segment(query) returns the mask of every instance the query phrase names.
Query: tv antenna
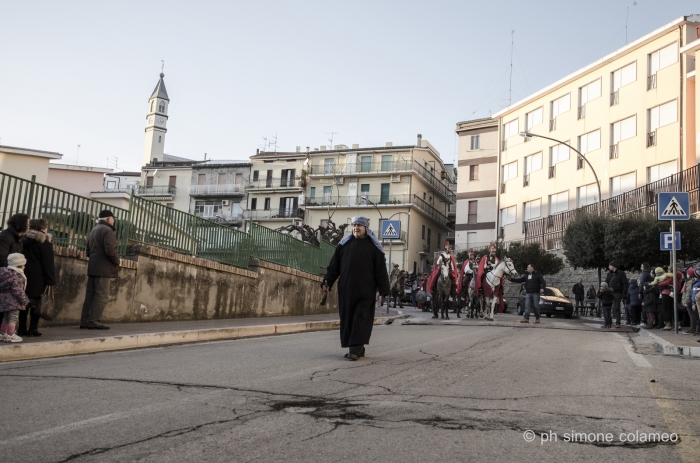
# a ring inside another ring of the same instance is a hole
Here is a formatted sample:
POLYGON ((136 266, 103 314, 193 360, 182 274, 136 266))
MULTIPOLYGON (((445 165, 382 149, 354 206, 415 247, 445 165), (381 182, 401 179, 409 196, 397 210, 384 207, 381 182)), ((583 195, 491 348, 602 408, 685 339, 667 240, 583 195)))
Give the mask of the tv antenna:
POLYGON ((514 30, 512 30, 511 33, 511 48, 510 65, 509 88, 509 97, 508 102, 509 100, 508 107, 512 106, 511 105, 512 97, 512 82, 513 66, 513 62, 514 40, 514 30))
POLYGON ((632 4, 632 5, 626 7, 626 13, 625 32, 626 44, 628 44, 628 19, 629 9, 637 5, 637 3, 635 0, 632 4))
POLYGON ((330 148, 332 151, 333 147, 333 143, 334 135, 338 133, 336 132, 332 132, 328 133, 324 133, 331 135, 331 139, 330 137, 328 140, 330 143, 330 148))
POLYGON ((81 145, 79 144, 77 145, 76 158, 76 165, 78 165, 79 150, 80 150, 81 145))
POLYGON ((164 69, 164 60, 161 60, 161 74, 163 73, 164 69))

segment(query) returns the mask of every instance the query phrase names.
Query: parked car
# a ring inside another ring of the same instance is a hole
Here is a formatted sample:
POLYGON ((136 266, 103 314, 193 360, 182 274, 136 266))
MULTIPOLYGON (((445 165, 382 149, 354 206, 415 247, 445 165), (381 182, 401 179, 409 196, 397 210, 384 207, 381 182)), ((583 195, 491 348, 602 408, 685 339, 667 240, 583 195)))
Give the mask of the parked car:
MULTIPOLYGON (((573 314, 573 305, 569 298, 562 293, 559 289, 552 287, 547 287, 540 296, 539 308, 541 314, 550 317, 557 314, 566 316, 564 318, 571 318, 573 314)), ((523 293, 519 298, 517 306, 517 312, 519 315, 523 315, 525 310, 525 297, 523 293)))

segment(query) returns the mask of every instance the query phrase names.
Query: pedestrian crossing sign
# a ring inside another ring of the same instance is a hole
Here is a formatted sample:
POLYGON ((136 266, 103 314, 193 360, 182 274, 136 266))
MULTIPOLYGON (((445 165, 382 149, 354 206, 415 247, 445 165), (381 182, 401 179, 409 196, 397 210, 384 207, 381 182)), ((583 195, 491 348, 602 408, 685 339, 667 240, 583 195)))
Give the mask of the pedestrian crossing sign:
POLYGON ((666 192, 664 193, 658 193, 658 199, 657 203, 658 207, 658 220, 690 220, 690 207, 689 192, 666 192))
POLYGON ((383 220, 381 227, 381 239, 399 239, 401 230, 401 225, 400 220, 383 220))

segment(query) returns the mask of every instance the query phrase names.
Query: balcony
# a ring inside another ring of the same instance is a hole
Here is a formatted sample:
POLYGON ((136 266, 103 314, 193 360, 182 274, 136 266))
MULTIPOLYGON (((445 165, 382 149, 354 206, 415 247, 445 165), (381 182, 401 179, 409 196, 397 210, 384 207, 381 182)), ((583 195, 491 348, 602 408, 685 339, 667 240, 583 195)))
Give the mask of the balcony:
POLYGON ((657 143, 657 139, 655 131, 654 131, 647 133, 647 147, 655 146, 657 143))
POLYGON ((430 204, 414 194, 413 197, 413 205, 434 220, 439 223, 450 229, 453 229, 453 223, 442 213, 436 209, 430 204))
POLYGON ((262 220, 294 219, 293 218, 304 219, 304 211, 301 209, 297 209, 296 211, 282 208, 283 209, 257 210, 247 210, 243 212, 243 219, 262 220))
POLYGON ((647 77, 647 90, 655 89, 657 86, 657 74, 655 73, 647 77))
POLYGON ((610 106, 613 106, 619 104, 619 91, 615 91, 610 94, 610 106))
POLYGON ((505 194, 506 190, 506 184, 507 183, 503 182, 500 187, 500 192, 501 194, 505 194))
POLYGON ((189 185, 189 192, 190 196, 242 196, 245 192, 245 187, 241 184, 213 184, 209 185, 189 185))
POLYGON ((529 186, 530 180, 530 174, 525 174, 523 177, 523 187, 525 187, 529 186))
POLYGON ((586 113, 585 109, 586 109, 585 105, 578 107, 578 120, 585 119, 585 115, 586 113))
POLYGON ((555 178, 556 176, 556 165, 549 167, 549 173, 548 178, 555 178))
POLYGON ((579 170, 584 168, 584 161, 582 157, 581 156, 577 156, 577 165, 576 169, 579 170))
POLYGON ((507 149, 507 140, 503 140, 502 142, 501 149, 502 151, 506 151, 507 149))
POLYGON ((313 177, 349 175, 377 174, 403 172, 410 172, 412 169, 413 158, 411 158, 394 161, 364 162, 360 161, 355 163, 323 164, 315 164, 310 166, 309 171, 309 175, 313 177))
POLYGON ((164 200, 174 199, 172 198, 176 193, 176 187, 170 186, 139 186, 138 189, 134 189, 135 193, 136 194, 143 197, 154 198, 158 198, 164 200))
POLYGON ((204 216, 197 213, 197 216, 210 221, 226 225, 232 225, 236 226, 242 224, 243 216, 242 214, 232 215, 223 215, 217 214, 213 216, 204 216))
POLYGON ((550 119, 549 124, 549 130, 550 132, 556 130, 556 118, 552 119, 550 119))
POLYGON ((619 144, 615 144, 610 146, 610 156, 609 154, 610 159, 615 159, 619 157, 619 144))
POLYGON ((304 186, 301 179, 281 179, 266 179, 264 180, 250 181, 248 185, 248 189, 270 189, 293 188, 301 188, 304 186))
POLYGON ((307 198, 304 206, 308 208, 325 207, 362 207, 367 206, 371 207, 378 206, 386 206, 409 205, 412 203, 410 195, 406 194, 390 195, 363 195, 351 197, 345 196, 336 196, 332 194, 319 197, 307 198))
POLYGON ((456 194, 450 190, 449 186, 440 180, 428 169, 417 161, 414 161, 413 166, 414 171, 429 184, 433 187, 436 192, 449 202, 453 204, 456 200, 456 194))

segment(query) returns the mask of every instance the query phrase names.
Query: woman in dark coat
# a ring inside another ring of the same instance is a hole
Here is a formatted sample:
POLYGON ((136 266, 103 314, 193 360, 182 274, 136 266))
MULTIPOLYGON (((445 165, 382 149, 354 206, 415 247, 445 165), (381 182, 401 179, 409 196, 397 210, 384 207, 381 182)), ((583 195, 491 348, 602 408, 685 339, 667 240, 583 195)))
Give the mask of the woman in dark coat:
POLYGON ((22 252, 27 261, 24 272, 27 278, 26 294, 30 301, 30 310, 20 311, 19 318, 19 336, 42 336, 38 330, 39 316, 34 314, 32 309, 40 303, 40 299, 47 286, 55 286, 55 273, 53 248, 51 235, 47 233, 47 221, 43 219, 31 219, 30 228, 22 241, 23 248, 22 252), (27 312, 32 312, 28 330, 27 327, 27 312))
POLYGON ((628 288, 628 303, 630 308, 631 316, 631 322, 633 325, 637 325, 641 323, 641 307, 642 301, 639 297, 640 292, 640 288, 638 284, 636 279, 631 279, 628 288))
POLYGON ((27 232, 29 225, 29 220, 27 214, 19 213, 11 216, 7 221, 7 228, 0 233, 0 267, 8 267, 7 257, 13 253, 21 253, 22 249, 22 244, 21 239, 27 232))

